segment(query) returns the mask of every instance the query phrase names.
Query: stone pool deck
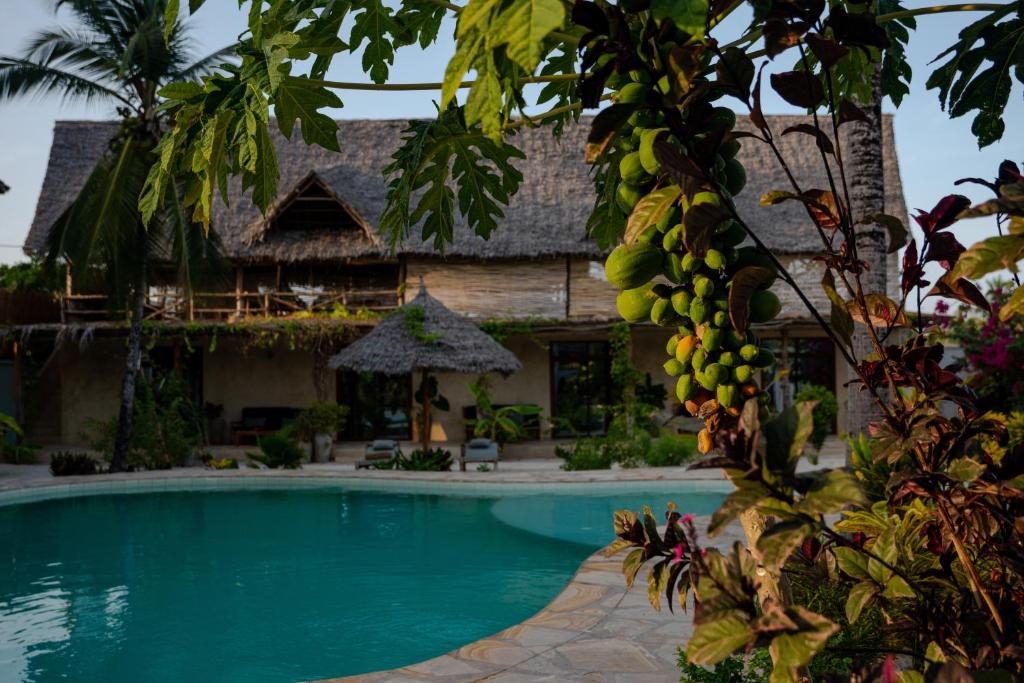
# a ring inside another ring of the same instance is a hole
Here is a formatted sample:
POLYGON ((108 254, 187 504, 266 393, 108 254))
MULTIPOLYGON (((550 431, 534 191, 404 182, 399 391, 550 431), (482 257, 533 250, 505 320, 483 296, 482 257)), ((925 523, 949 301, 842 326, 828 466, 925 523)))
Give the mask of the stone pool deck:
MULTIPOLYGON (((692 615, 680 612, 670 613, 664 601, 660 612, 654 610, 647 599, 646 572, 642 572, 633 588, 627 590, 620 568, 622 555, 609 558, 598 552, 587 559, 557 598, 528 620, 431 660, 392 670, 334 679, 323 683, 472 683, 556 683, 568 681, 589 681, 595 683, 668 683, 678 681, 677 652, 692 633, 692 615)), ((194 479, 215 485, 220 479, 346 481, 372 484, 376 480, 435 486, 441 483, 470 493, 494 485, 591 484, 596 490, 628 482, 708 481, 720 485, 723 478, 719 470, 688 471, 684 468, 646 468, 563 473, 550 459, 505 461, 498 472, 403 472, 376 470, 354 470, 351 463, 306 464, 300 471, 275 471, 248 469, 215 471, 199 467, 147 472, 53 478, 45 465, 0 465, 0 499, 75 495, 92 485, 111 490, 141 488, 132 482, 142 483, 145 491, 172 488, 176 480, 194 479)), ((831 438, 821 453, 818 467, 843 465, 844 451, 841 442, 831 438)), ((723 548, 742 538, 742 531, 735 524, 707 545, 723 548)), ((697 518, 698 529, 707 528, 707 518, 697 518)))

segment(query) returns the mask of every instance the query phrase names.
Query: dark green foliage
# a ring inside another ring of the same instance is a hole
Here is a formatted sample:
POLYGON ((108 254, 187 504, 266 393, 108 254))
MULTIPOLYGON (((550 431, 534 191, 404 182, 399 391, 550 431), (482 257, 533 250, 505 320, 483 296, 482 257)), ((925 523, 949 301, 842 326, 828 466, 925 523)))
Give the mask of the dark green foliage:
POLYGON ((87 475, 99 473, 99 466, 95 458, 86 453, 76 452, 60 451, 51 454, 50 471, 54 477, 64 476, 87 475))
POLYGON ((644 456, 646 464, 653 467, 670 467, 679 466, 692 460, 697 455, 696 444, 696 436, 691 434, 673 434, 664 430, 659 437, 652 440, 649 448, 644 456))
POLYGON ((561 467, 564 471, 572 471, 606 469, 610 469, 614 459, 613 451, 609 449, 603 439, 595 438, 579 439, 572 447, 556 446, 555 451, 557 457, 561 458, 565 461, 561 467))
POLYGON ((37 291, 51 293, 60 291, 62 287, 61 279, 54 269, 46 266, 41 260, 33 260, 28 262, 6 265, 0 265, 0 289, 11 291, 37 291))
POLYGON ((678 664, 681 671, 680 683, 767 683, 771 670, 771 658, 766 648, 756 648, 748 656, 733 655, 720 662, 710 669, 690 663, 684 648, 678 650, 678 664))
POLYGON ((292 430, 289 426, 276 433, 260 437, 257 442, 261 452, 255 453, 250 451, 246 454, 250 459, 260 463, 272 469, 299 469, 304 456, 303 450, 292 437, 292 430))
MULTIPOLYGON (((205 439, 205 416, 202 408, 193 402, 188 384, 175 373, 153 374, 150 379, 140 378, 133 410, 133 427, 127 463, 130 469, 166 469, 187 464, 195 450, 205 439)), ((107 420, 89 420, 83 435, 90 448, 101 453, 105 459, 110 460, 117 431, 117 418, 113 417, 107 420)))
POLYGON ((343 429, 349 412, 349 408, 330 401, 315 401, 297 416, 295 426, 297 435, 301 438, 309 440, 319 434, 334 434, 343 429))
POLYGON ((815 385, 809 385, 802 388, 795 396, 795 401, 816 401, 817 403, 812 412, 813 428, 810 440, 816 449, 820 450, 827 436, 831 433, 834 422, 838 414, 838 404, 835 394, 823 386, 815 385))
POLYGON ((386 461, 374 463, 373 468, 380 469, 410 471, 450 471, 453 463, 451 452, 441 448, 435 448, 425 451, 418 449, 413 451, 408 457, 400 449, 394 457, 386 461))

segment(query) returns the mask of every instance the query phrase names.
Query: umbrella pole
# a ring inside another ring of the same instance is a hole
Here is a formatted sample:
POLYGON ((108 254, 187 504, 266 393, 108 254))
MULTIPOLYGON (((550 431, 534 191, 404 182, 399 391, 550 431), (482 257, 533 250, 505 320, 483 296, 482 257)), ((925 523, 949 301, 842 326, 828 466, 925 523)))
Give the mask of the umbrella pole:
POLYGON ((429 449, 430 439, 430 398, 428 394, 428 378, 429 380, 428 369, 421 369, 421 395, 423 399, 422 408, 423 417, 421 431, 422 451, 425 456, 429 449))

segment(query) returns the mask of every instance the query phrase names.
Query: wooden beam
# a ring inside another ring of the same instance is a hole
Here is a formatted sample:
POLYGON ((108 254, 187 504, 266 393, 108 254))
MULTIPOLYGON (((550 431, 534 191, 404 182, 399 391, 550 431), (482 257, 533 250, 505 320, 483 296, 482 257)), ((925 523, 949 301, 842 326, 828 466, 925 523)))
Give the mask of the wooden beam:
POLYGON ((237 318, 242 318, 242 302, 243 280, 243 267, 236 267, 235 290, 235 314, 237 318))

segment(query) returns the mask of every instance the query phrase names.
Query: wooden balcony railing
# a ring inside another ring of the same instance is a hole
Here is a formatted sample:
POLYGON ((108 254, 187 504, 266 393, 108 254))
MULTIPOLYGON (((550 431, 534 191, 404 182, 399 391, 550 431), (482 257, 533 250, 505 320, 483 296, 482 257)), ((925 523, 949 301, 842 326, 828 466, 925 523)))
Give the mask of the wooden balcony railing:
MULTIPOLYGON (((248 319, 266 319, 281 318, 303 313, 327 315, 341 309, 352 311, 365 310, 377 312, 393 309, 400 304, 397 289, 318 291, 282 291, 261 288, 258 292, 239 291, 231 292, 197 292, 188 297, 178 290, 153 288, 146 297, 144 320, 172 322, 203 321, 235 322, 248 319)), ((71 293, 62 295, 62 318, 64 322, 98 322, 124 319, 127 314, 125 310, 112 310, 107 304, 107 296, 100 294, 81 294, 71 293)))

